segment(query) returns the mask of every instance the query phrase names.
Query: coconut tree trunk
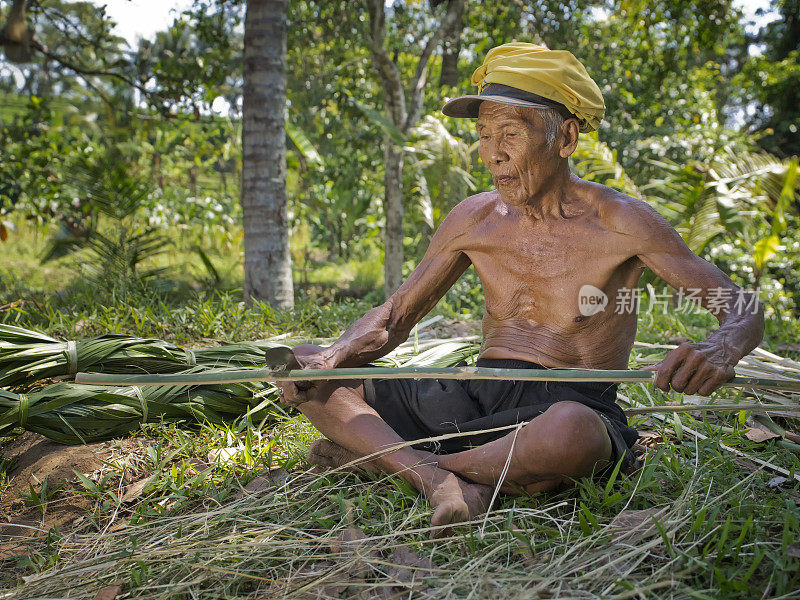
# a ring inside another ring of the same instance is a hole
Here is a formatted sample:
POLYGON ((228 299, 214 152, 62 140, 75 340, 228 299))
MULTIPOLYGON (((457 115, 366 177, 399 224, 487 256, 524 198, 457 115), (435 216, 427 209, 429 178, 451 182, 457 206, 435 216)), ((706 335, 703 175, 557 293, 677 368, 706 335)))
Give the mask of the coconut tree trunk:
POLYGON ((274 307, 288 308, 293 306, 293 288, 288 233, 289 229, 286 193, 286 154, 284 112, 286 100, 286 53, 288 0, 248 0, 244 27, 243 143, 242 196, 245 256, 244 291, 246 300, 259 299, 274 307))

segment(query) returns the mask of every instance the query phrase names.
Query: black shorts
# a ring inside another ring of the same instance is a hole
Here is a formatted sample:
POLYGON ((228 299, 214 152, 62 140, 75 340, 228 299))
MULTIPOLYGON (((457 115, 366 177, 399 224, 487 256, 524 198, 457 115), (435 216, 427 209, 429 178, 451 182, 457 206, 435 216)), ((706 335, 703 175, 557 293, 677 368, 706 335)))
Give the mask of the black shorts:
MULTIPOLYGON (((409 441, 459 432, 478 431, 530 421, 558 402, 565 401, 579 402, 594 410, 601 418, 607 429, 612 443, 612 465, 622 460, 621 471, 628 472, 635 463, 635 457, 630 449, 638 437, 637 431, 628 425, 624 412, 616 403, 617 383, 586 383, 498 380, 364 379, 365 400, 402 438, 409 441)), ((507 435, 510 431, 502 430, 416 444, 415 448, 446 454, 462 451, 507 435)), ((527 361, 507 359, 479 359, 476 364, 480 367, 520 369, 542 369, 547 367, 527 361)))

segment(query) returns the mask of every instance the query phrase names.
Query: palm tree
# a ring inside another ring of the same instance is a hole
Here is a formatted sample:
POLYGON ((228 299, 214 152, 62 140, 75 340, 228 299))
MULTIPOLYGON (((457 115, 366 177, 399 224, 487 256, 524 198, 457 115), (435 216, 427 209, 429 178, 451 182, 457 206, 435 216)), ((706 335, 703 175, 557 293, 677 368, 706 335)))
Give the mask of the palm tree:
POLYGON ((443 122, 432 115, 428 115, 412 131, 413 138, 411 144, 404 149, 413 156, 422 213, 431 236, 454 205, 476 188, 474 177, 469 173, 472 163, 472 153, 477 147, 477 143, 471 147, 465 142, 448 131, 443 122))
POLYGON ((242 193, 245 256, 244 291, 246 300, 256 299, 263 300, 275 307, 288 308, 293 306, 294 300, 288 232, 289 228, 286 198, 286 150, 284 113, 286 102, 286 52, 288 0, 248 0, 244 28, 243 144, 242 193))
POLYGON ((715 159, 707 163, 696 161, 681 165, 665 159, 656 163, 663 170, 664 176, 641 188, 648 193, 648 199, 662 211, 681 234, 692 251, 699 254, 716 238, 726 233, 740 235, 754 244, 758 243, 754 238, 762 229, 763 221, 781 220, 783 212, 790 209, 797 183, 792 160, 783 160, 764 152, 736 152, 727 148, 717 153, 715 159))
POLYGON ((583 178, 599 182, 650 203, 673 225, 693 252, 701 256, 711 243, 727 235, 742 237, 753 250, 754 284, 758 285, 768 261, 777 254, 786 228, 785 214, 796 208, 796 189, 800 188, 797 157, 782 160, 766 152, 753 153, 725 148, 716 153, 713 161, 691 161, 682 165, 667 159, 648 161, 663 174, 645 185, 638 187, 617 161, 615 152, 593 135, 581 136, 580 144, 573 157, 576 172, 583 178))

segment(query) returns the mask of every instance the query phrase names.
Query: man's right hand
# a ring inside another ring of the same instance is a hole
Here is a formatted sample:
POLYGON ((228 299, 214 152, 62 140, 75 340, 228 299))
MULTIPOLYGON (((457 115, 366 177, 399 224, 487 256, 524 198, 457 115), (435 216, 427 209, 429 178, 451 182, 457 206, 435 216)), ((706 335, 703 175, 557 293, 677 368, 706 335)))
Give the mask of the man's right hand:
MULTIPOLYGON (((315 399, 317 390, 317 384, 322 382, 312 382, 312 387, 306 390, 302 390, 297 387, 293 381, 277 381, 276 384, 279 388, 279 401, 290 406, 296 407, 304 403, 315 399)), ((328 360, 321 352, 325 349, 320 346, 309 344, 304 344, 293 348, 293 353, 303 369, 309 369, 330 368, 328 360)))
POLYGON ((309 401, 313 400, 316 392, 316 387, 312 387, 307 390, 300 390, 293 381, 277 381, 276 384, 279 389, 278 400, 282 403, 290 406, 297 407, 309 401))

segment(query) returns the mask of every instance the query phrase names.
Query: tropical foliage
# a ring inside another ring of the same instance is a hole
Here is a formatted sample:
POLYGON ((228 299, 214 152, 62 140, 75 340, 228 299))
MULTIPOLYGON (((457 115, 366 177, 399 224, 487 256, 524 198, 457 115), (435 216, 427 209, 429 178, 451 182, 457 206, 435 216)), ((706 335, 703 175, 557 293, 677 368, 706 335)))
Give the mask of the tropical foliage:
MULTIPOLYGON (((736 259, 753 270, 741 283, 754 286, 784 276, 791 307, 798 278, 777 273, 780 258, 795 241, 790 225, 798 212, 791 143, 778 148, 774 134, 766 146, 778 155, 762 152, 767 120, 733 126, 736 113, 757 106, 760 115, 783 109, 734 72, 776 73, 772 79, 789 78, 785 66, 795 30, 771 22, 753 40, 738 9, 729 4, 612 2, 570 6, 569 20, 559 18, 560 5, 542 0, 525 8, 509 6, 494 15, 469 3, 463 18, 460 86, 438 87, 430 75, 422 97, 424 119, 406 136, 383 113, 381 84, 371 64, 366 12, 337 10, 335 3, 294 2, 290 7, 288 66, 288 189, 295 274, 300 297, 309 293, 310 272, 322 264, 382 260, 384 217, 383 137, 404 148, 404 226, 406 273, 421 256, 433 230, 450 208, 466 195, 491 185, 486 172, 479 164, 469 123, 436 116, 443 97, 469 90, 467 77, 492 39, 526 38, 556 46, 568 43, 596 77, 606 96, 609 116, 597 136, 585 136, 572 161, 578 174, 652 203, 679 229, 693 250, 712 260, 711 250, 741 242, 752 251, 736 259), (768 50, 748 57, 747 44, 762 40, 768 50)), ((200 284, 220 283, 215 237, 231 248, 238 236, 241 165, 241 28, 244 6, 222 0, 206 9, 199 5, 176 18, 172 27, 126 51, 105 14, 90 15, 84 4, 37 3, 37 35, 55 55, 33 64, 4 63, 1 117, 5 143, 0 151, 1 238, 7 239, 20 218, 32 218, 56 232, 47 259, 82 248, 81 276, 91 275, 92 263, 119 274, 123 286, 164 288, 166 272, 147 268, 175 230, 198 255, 200 284), (77 28, 71 35, 58 37, 67 23, 77 28)), ((404 69, 403 35, 426 36, 425 20, 445 14, 397 2, 387 13, 386 46, 404 69)), ((797 7, 783 2, 774 9, 790 21, 797 7)), ((434 73, 443 66, 437 52, 428 68, 434 73)), ((380 287, 381 275, 375 272, 370 285, 380 287)))
MULTIPOLYGON (((543 0, 485 3, 451 0, 372 2, 289 0, 287 15, 286 189, 295 307, 288 311, 258 300, 245 304, 244 279, 242 98, 245 0, 196 0, 153 38, 125 42, 99 2, 0 0, 0 386, 0 435, 25 427, 71 444, 135 432, 123 466, 110 463, 66 490, 32 484, 23 504, 47 510, 48 500, 86 499, 86 520, 70 535, 53 528, 12 559, 0 539, 0 585, 16 586, 6 597, 95 596, 100 585, 121 585, 130 597, 277 597, 322 591, 332 597, 635 597, 792 597, 798 587, 797 441, 795 411, 771 417, 746 411, 668 414, 672 397, 645 385, 628 386, 619 400, 627 410, 662 410, 657 416, 630 412, 633 424, 651 434, 644 467, 633 479, 616 474, 606 483, 583 481, 571 492, 502 500, 483 522, 430 547, 427 506, 398 478, 339 472, 320 477, 304 469, 308 444, 317 434, 305 420, 274 405, 274 387, 251 385, 105 389, 73 383, 75 370, 173 372, 258 364, 267 344, 328 343, 384 296, 388 180, 402 187, 399 236, 404 276, 415 267, 444 216, 461 198, 493 186, 476 153, 474 123, 441 115, 443 100, 473 90, 468 78, 490 47, 514 39, 572 50, 602 87, 608 115, 597 134, 583 136, 571 162, 575 174, 650 203, 676 227, 692 250, 717 265, 742 287, 759 288, 767 313, 765 344, 739 368, 745 377, 782 372, 796 379, 800 313, 798 67, 800 10, 797 0, 771 0, 755 27, 734 0, 543 0), (378 66, 397 79, 413 122, 398 122, 378 66), (11 44, 6 21, 22 6, 33 45, 11 44), (429 40, 436 38, 424 74, 417 69, 429 40), (633 526, 614 520, 619 511, 640 517, 633 526), (366 532, 363 545, 348 545, 357 526, 366 532), (765 443, 751 440, 752 430, 774 436, 765 443)), ((449 365, 474 358, 483 302, 481 283, 471 267, 433 309, 463 341, 436 345, 417 331, 386 364, 449 365)), ((670 308, 658 316, 642 310, 631 367, 651 364, 679 340, 701 340, 717 323, 711 314, 682 314, 670 308)), ((726 402, 769 402, 776 410, 797 400, 770 391, 756 399, 726 392, 726 402)), ((641 282, 652 305, 659 284, 649 272, 641 282)), ((0 457, 0 497, 14 466, 0 457)))

